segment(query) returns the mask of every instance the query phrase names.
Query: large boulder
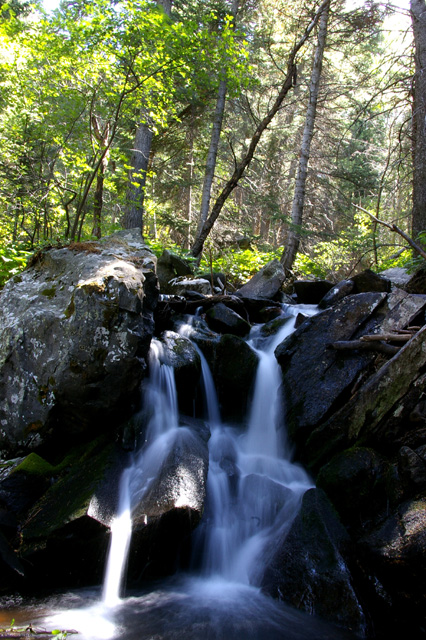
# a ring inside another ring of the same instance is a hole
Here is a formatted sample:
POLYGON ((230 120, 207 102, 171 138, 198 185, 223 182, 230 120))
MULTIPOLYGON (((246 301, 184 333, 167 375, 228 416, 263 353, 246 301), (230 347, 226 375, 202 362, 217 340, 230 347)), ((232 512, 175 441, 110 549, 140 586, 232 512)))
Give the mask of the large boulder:
POLYGON ((422 372, 426 364, 426 343, 424 339, 426 327, 423 327, 393 358, 385 363, 349 400, 344 406, 311 432, 306 444, 305 458, 313 468, 317 468, 329 460, 333 454, 357 443, 388 449, 390 443, 383 442, 383 435, 387 422, 386 417, 392 413, 400 418, 405 396, 410 392, 412 387, 417 387, 418 392, 423 393, 425 381, 422 372), (402 401, 402 408, 398 405, 402 401))
POLYGON ((1 450, 6 454, 33 449, 53 439, 62 446, 69 440, 87 431, 105 429, 126 411, 139 386, 145 367, 145 361, 153 331, 153 313, 158 295, 154 256, 143 243, 137 229, 117 233, 99 242, 77 243, 61 249, 51 249, 35 256, 31 267, 7 283, 0 295, 0 420, 1 450))
POLYGON ((174 571, 178 561, 184 563, 189 560, 190 544, 190 534, 200 521, 204 508, 209 458, 207 441, 199 431, 186 427, 180 427, 152 444, 150 449, 141 456, 141 474, 139 480, 143 485, 148 477, 152 479, 134 507, 133 516, 133 533, 130 552, 129 575, 131 580, 168 574, 174 571))
POLYGON ((274 557, 266 570, 262 583, 262 589, 271 595, 287 602, 298 608, 352 630, 363 637, 366 631, 366 619, 354 588, 348 562, 351 557, 349 536, 342 525, 324 493, 318 489, 310 489, 304 495, 300 511, 293 523, 288 534, 280 544, 274 557))
POLYGON ((349 340, 383 300, 386 294, 376 293, 365 293, 344 298, 338 305, 306 320, 293 334, 277 347, 275 354, 282 369, 285 398, 286 423, 291 436, 299 443, 307 436, 317 423, 322 420, 333 404, 354 382, 359 374, 371 361, 373 356, 369 353, 342 355, 329 348, 330 343, 343 340, 349 340))
POLYGON ((247 283, 237 290, 236 294, 244 298, 273 298, 278 294, 285 279, 285 273, 283 268, 278 260, 273 260, 266 265, 250 279, 247 283))
POLYGON ((237 313, 222 303, 218 303, 206 311, 206 320, 209 327, 213 330, 219 333, 225 333, 235 335, 242 337, 246 336, 249 332, 251 327, 247 321, 237 313))

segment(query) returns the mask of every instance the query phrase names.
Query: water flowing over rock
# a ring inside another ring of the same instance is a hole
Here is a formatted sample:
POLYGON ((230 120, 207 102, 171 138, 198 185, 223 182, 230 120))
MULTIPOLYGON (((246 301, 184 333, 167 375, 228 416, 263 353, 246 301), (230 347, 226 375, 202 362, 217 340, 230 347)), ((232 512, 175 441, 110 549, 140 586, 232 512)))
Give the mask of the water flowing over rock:
POLYGON ((129 403, 140 385, 153 328, 153 312, 158 294, 155 272, 155 258, 134 231, 116 233, 102 242, 74 244, 62 249, 51 249, 40 254, 32 266, 5 285, 0 297, 0 419, 1 449, 12 451, 33 449, 53 437, 61 443, 87 430, 105 429, 129 403))

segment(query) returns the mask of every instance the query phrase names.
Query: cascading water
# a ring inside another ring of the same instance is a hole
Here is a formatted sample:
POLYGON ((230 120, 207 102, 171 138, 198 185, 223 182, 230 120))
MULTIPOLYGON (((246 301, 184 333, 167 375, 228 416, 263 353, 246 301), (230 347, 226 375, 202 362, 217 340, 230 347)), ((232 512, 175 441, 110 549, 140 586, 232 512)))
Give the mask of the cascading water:
MULTIPOLYGON (((210 455, 206 517, 198 535, 204 537, 202 569, 205 575, 220 577, 243 584, 256 584, 262 575, 262 571, 266 558, 262 556, 271 535, 282 534, 289 527, 297 511, 302 495, 312 484, 304 470, 290 461, 290 455, 280 424, 280 370, 274 354, 276 346, 294 330, 295 316, 290 318, 276 335, 267 341, 256 335, 256 328, 249 343, 259 356, 259 362, 248 424, 247 433, 243 434, 237 429, 222 425, 217 404, 209 410, 209 420, 212 432, 209 444, 210 455)), ((205 391, 211 407, 216 397, 207 363, 202 359, 205 391)), ((314 313, 314 308, 307 308, 307 313, 314 313)), ((185 328, 186 335, 190 335, 190 329, 185 328)))
POLYGON ((162 344, 153 339, 150 351, 150 377, 144 393, 143 411, 150 414, 145 434, 145 441, 137 454, 133 458, 129 467, 125 469, 120 480, 119 498, 117 514, 111 526, 111 540, 105 575, 102 598, 105 605, 112 606, 119 604, 132 529, 131 516, 134 506, 148 490, 151 482, 173 444, 174 437, 178 429, 178 415, 177 398, 173 368, 164 363, 160 364, 162 344))
MULTIPOLYGON (((197 576, 169 580, 145 593, 119 600, 131 533, 131 513, 134 505, 149 490, 151 482, 167 456, 189 430, 179 425, 176 392, 173 369, 160 362, 162 345, 156 339, 152 342, 149 382, 144 394, 143 411, 148 415, 145 441, 123 474, 120 485, 120 504, 114 525, 102 600, 89 608, 80 608, 87 594, 73 597, 72 609, 47 619, 47 623, 71 627, 80 626, 83 640, 107 639, 146 640, 198 640, 202 637, 218 640, 341 640, 352 636, 263 596, 253 585, 258 585, 268 558, 268 551, 273 550, 272 538, 284 536, 296 514, 303 494, 312 483, 303 469, 292 463, 280 418, 280 371, 274 355, 275 347, 294 330, 294 317, 274 337, 266 340, 255 328, 250 338, 250 344, 259 357, 257 376, 246 430, 222 424, 212 376, 201 353, 207 420, 211 429, 206 507, 202 522, 195 533, 194 548, 198 548, 197 576)), ((183 325, 180 331, 189 337, 192 330, 191 325, 183 325)), ((304 308, 304 313, 313 314, 313 308, 304 308)))

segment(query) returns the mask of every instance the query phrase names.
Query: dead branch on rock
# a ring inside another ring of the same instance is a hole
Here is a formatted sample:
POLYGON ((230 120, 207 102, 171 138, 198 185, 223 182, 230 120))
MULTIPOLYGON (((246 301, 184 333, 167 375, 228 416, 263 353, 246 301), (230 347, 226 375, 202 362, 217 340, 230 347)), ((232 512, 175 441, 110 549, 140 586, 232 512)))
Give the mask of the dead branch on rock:
POLYGON ((365 341, 361 340, 341 341, 334 342, 330 346, 337 350, 355 350, 374 351, 386 354, 392 356, 399 352, 400 347, 398 346, 390 345, 384 342, 377 341, 365 341))

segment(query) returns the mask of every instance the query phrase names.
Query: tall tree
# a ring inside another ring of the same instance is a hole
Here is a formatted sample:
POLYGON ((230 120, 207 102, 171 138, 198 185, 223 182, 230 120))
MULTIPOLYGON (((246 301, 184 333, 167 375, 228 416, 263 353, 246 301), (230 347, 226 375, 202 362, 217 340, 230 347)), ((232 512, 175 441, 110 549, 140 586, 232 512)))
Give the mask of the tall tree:
MULTIPOLYGON (((147 174, 154 133, 152 119, 144 106, 140 108, 140 118, 136 128, 135 138, 131 156, 129 182, 127 192, 127 201, 126 208, 122 223, 124 228, 139 228, 143 234, 143 207, 147 174)), ((170 18, 171 14, 171 10, 172 0, 157 0, 157 5, 163 8, 165 14, 170 18)))
POLYGON ((415 239, 420 233, 426 231, 426 5, 425 0, 410 0, 410 10, 412 21, 415 49, 415 74, 413 84, 413 129, 412 133, 413 139, 412 145, 413 163, 413 199, 412 222, 412 234, 415 239))
MULTIPOLYGON (((196 237, 196 241, 201 232, 206 221, 209 211, 211 195, 211 191, 214 177, 218 149, 225 107, 225 103, 227 91, 227 86, 226 69, 222 71, 223 78, 220 80, 212 127, 210 143, 207 158, 203 187, 201 204, 199 222, 196 237)), ((231 14, 235 25, 235 21, 238 10, 239 0, 232 0, 231 14)))
POLYGON ((292 48, 287 58, 286 65, 286 73, 279 92, 272 105, 257 126, 248 146, 248 149, 242 158, 236 165, 232 175, 226 183, 215 202, 209 215, 198 237, 191 248, 191 252, 194 257, 198 257, 201 253, 203 249, 204 243, 221 212, 226 201, 234 190, 245 173, 253 158, 254 154, 263 134, 281 107, 290 89, 294 86, 297 73, 296 62, 297 55, 303 47, 317 24, 322 14, 325 7, 329 5, 330 0, 323 0, 313 17, 310 21, 303 34, 292 48))
POLYGON ((309 98, 304 127, 300 152, 300 156, 297 174, 291 214, 291 227, 287 236, 286 247, 281 258, 281 263, 286 271, 291 270, 300 242, 300 230, 302 223, 305 195, 306 182, 311 145, 314 129, 322 67, 327 34, 328 19, 330 10, 330 1, 323 6, 318 28, 318 35, 310 81, 309 98))

